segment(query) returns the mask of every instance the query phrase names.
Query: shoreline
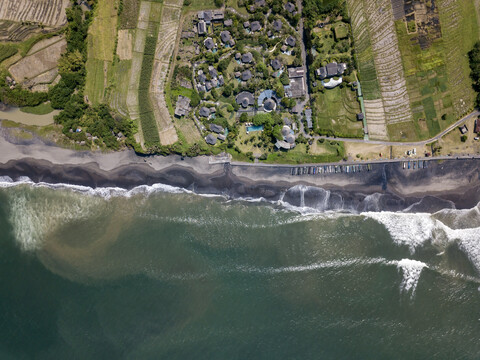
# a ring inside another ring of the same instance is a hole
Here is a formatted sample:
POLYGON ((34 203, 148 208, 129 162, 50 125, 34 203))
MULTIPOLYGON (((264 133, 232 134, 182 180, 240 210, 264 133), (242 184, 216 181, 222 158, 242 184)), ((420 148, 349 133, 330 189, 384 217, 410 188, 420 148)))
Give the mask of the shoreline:
POLYGON ((78 152, 46 144, 37 138, 29 141, 17 141, 0 135, 0 176, 8 176, 14 180, 26 176, 36 183, 66 184, 87 186, 92 188, 105 187, 119 187, 127 190, 143 185, 163 184, 186 189, 199 194, 223 195, 233 199, 264 199, 268 201, 281 201, 297 207, 308 207, 322 211, 328 210, 363 211, 396 211, 433 212, 447 208, 467 209, 476 206, 480 201, 480 159, 429 160, 428 169, 403 170, 402 165, 403 161, 371 162, 371 170, 354 173, 334 173, 310 175, 291 175, 291 168, 310 165, 277 165, 259 166, 254 164, 230 163, 210 163, 210 158, 205 156, 183 159, 177 155, 140 157, 131 150, 105 154, 88 152, 78 152))

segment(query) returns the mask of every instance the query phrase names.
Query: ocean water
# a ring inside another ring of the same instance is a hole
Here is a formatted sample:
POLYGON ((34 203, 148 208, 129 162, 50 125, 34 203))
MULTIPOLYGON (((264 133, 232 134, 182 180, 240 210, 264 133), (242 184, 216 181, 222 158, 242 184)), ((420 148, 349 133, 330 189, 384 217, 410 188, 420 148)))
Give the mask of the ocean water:
POLYGON ((21 185, 4 178, 0 183, 0 359, 441 359, 479 359, 480 352, 480 211, 478 206, 469 210, 445 210, 432 214, 375 211, 370 212, 324 211, 269 203, 200 196, 162 185, 138 188, 130 191, 30 184, 25 178, 21 185))

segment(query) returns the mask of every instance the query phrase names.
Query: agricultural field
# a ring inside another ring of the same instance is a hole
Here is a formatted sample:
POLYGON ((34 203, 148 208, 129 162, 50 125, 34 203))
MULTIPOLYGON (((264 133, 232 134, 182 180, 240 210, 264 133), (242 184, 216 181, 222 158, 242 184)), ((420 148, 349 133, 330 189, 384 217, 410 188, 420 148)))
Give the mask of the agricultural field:
POLYGON ((107 96, 107 90, 110 84, 113 80, 114 73, 112 69, 115 51, 117 31, 117 8, 120 0, 99 0, 94 11, 94 19, 89 29, 88 42, 88 57, 86 65, 87 71, 87 75, 85 89, 85 93, 90 103, 97 105, 104 102, 107 96))
POLYGON ((53 37, 53 38, 40 41, 31 49, 26 57, 22 58, 9 67, 9 71, 15 81, 27 88, 37 91, 48 91, 48 84, 54 82, 58 74, 57 64, 67 45, 63 36, 53 37))
POLYGON ((19 42, 24 41, 36 34, 51 32, 63 27, 67 22, 65 10, 69 5, 70 0, 4 0, 0 2, 0 41, 8 41, 19 42))
POLYGON ((352 17, 352 28, 355 41, 357 65, 365 99, 366 117, 371 139, 389 139, 397 141, 410 141, 432 137, 448 126, 473 108, 474 93, 472 89, 467 54, 479 37, 476 7, 473 1, 425 0, 413 2, 409 0, 348 0, 349 11, 352 17), (378 87, 375 82, 378 78, 378 87))

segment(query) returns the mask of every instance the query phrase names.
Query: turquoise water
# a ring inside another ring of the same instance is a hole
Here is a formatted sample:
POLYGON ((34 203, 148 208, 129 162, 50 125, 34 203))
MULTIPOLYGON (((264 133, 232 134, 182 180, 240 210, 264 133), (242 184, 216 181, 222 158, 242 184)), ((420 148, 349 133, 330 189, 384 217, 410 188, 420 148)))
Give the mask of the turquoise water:
POLYGON ((480 213, 478 207, 467 211, 443 211, 435 214, 371 213, 311 213, 306 209, 290 209, 280 204, 255 203, 197 196, 165 187, 128 192, 55 189, 24 185, 0 189, 0 292, 0 358, 7 359, 384 359, 420 358, 424 359, 479 358, 480 300, 478 268, 480 264, 480 213))
POLYGON ((264 128, 263 125, 259 125, 261 126, 248 126, 247 129, 248 132, 263 131, 264 128))

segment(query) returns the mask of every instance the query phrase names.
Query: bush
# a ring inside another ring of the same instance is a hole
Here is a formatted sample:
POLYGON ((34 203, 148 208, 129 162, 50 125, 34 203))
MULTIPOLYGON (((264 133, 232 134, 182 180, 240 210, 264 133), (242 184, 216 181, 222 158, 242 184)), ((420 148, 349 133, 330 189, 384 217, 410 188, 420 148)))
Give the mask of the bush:
POLYGON ((461 141, 464 142, 466 142, 468 138, 467 135, 462 135, 461 137, 461 141))

